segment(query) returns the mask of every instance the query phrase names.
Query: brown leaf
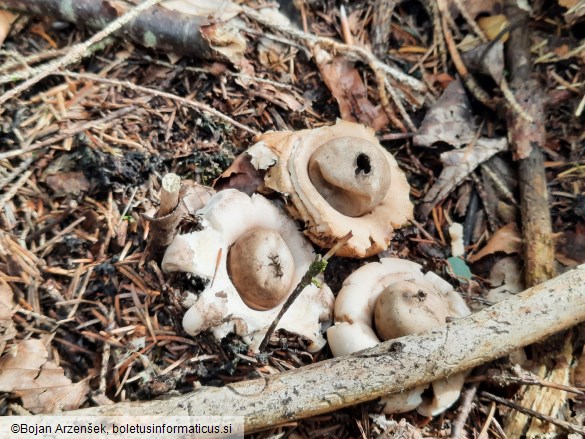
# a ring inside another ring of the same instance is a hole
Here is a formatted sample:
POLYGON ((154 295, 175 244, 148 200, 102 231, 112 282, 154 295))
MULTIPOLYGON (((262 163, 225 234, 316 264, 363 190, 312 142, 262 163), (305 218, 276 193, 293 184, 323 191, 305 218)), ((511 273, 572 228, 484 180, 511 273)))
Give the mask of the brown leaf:
POLYGON ((273 85, 261 83, 257 85, 258 91, 254 93, 275 104, 287 111, 299 112, 305 106, 304 99, 296 93, 292 91, 282 91, 277 89, 273 85))
POLYGON ((429 110, 426 115, 418 131, 413 140, 415 144, 422 146, 430 146, 437 142, 445 142, 450 144, 455 147, 461 147, 471 142, 474 138, 476 134, 476 128, 472 116, 469 102, 461 81, 458 78, 449 84, 441 96, 429 110))
POLYGON ((509 223, 495 232, 484 247, 478 252, 468 257, 468 261, 472 263, 488 255, 498 252, 503 252, 507 254, 518 253, 521 249, 522 240, 516 224, 512 223, 509 223))
POLYGON ((11 29, 11 24, 13 23, 17 16, 5 10, 0 10, 0 47, 1 47, 5 39, 8 35, 11 29))
POLYGON ((2 355, 8 341, 12 340, 16 334, 16 330, 12 318, 14 308, 13 293, 9 285, 4 280, 0 278, 0 355, 2 355))
POLYGON ((51 413, 59 411, 76 409, 85 399, 89 389, 88 382, 84 381, 74 384, 64 375, 64 369, 48 360, 48 351, 42 340, 30 339, 21 342, 15 346, 13 350, 5 355, 0 360, 0 391, 13 393, 21 397, 24 407, 34 413, 51 413))
POLYGON ((315 45, 314 52, 314 58, 323 80, 331 92, 338 104, 340 109, 341 119, 352 122, 359 122, 378 130, 387 126, 389 121, 387 116, 383 109, 379 106, 375 106, 367 99, 367 91, 359 73, 352 62, 347 61, 344 57, 333 57, 326 51, 315 45))
POLYGON ((584 263, 585 263, 585 226, 580 225, 578 224, 575 231, 564 231, 556 243, 556 251, 555 258, 561 262, 564 265, 571 267, 584 263))
POLYGON ((479 138, 476 143, 462 149, 449 151, 441 154, 440 158, 444 166, 443 171, 436 182, 426 195, 419 209, 420 216, 424 216, 428 215, 434 206, 443 199, 460 183, 482 163, 486 161, 497 153, 506 150, 508 145, 505 138, 492 139, 484 138, 479 138))
POLYGON ((65 172, 47 176, 46 183, 55 193, 55 195, 59 196, 68 194, 77 195, 83 191, 87 191, 90 187, 90 183, 82 172, 65 172))
POLYGON ((213 186, 217 191, 232 188, 240 190, 250 196, 261 188, 264 184, 264 180, 265 170, 257 169, 252 165, 250 155, 245 152, 237 157, 229 168, 225 171, 214 181, 213 186))

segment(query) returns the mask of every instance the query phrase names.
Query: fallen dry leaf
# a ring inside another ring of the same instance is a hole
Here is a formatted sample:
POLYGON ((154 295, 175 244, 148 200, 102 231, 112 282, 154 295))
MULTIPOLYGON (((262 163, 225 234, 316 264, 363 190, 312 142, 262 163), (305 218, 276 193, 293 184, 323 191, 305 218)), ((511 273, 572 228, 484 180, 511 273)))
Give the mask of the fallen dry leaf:
POLYGON ((294 91, 282 91, 270 84, 258 83, 257 85, 257 89, 254 93, 282 108, 283 110, 297 112, 302 110, 306 105, 303 98, 294 91))
POLYGON ((362 123, 376 130, 381 129, 388 125, 389 121, 387 115, 380 106, 376 106, 369 101, 367 97, 367 91, 358 70, 354 67, 354 63, 348 61, 343 57, 333 57, 326 51, 315 46, 314 51, 314 58, 323 80, 331 92, 338 104, 340 112, 341 119, 352 122, 357 122, 362 123))
POLYGON ((469 256, 468 261, 472 263, 488 255, 498 252, 503 252, 507 254, 520 253, 522 240, 518 229, 515 223, 509 223, 496 231, 489 240, 487 244, 478 252, 469 256))
POLYGON ((573 267, 580 264, 585 263, 585 225, 577 224, 575 231, 564 231, 556 243, 556 249, 555 258, 564 265, 569 267, 573 267))
POLYGON ((29 339, 19 343, 9 352, 0 359, 0 391, 13 393, 22 399, 23 407, 36 414, 41 413, 51 413, 78 408, 85 399, 89 388, 87 380, 74 384, 64 375, 64 370, 48 359, 48 351, 44 343, 37 339, 29 339))
POLYGON ((485 51, 491 43, 486 43, 479 45, 472 49, 462 54, 462 56, 466 65, 470 70, 491 76, 497 84, 500 84, 503 78, 504 72, 504 46, 503 41, 498 41, 491 46, 487 52, 485 51))
POLYGON ((83 191, 87 191, 90 187, 90 183, 82 172, 66 172, 48 176, 46 177, 46 183, 55 193, 58 196, 70 194, 77 195, 83 191))
POLYGON ((244 152, 237 157, 227 170, 222 173, 213 183, 213 187, 218 191, 226 189, 233 188, 245 193, 250 196, 264 185, 264 178, 266 171, 254 167, 251 162, 251 157, 248 153, 244 152))
MULTIPOLYGON (((479 27, 483 30, 486 36, 489 40, 493 40, 498 36, 500 32, 507 28, 509 25, 506 15, 501 14, 495 15, 482 17, 478 19, 478 23, 479 27)), ((509 34, 507 33, 501 37, 500 41, 503 43, 507 41, 509 34)))
POLYGON ((0 47, 1 47, 5 39, 9 33, 11 29, 11 24, 13 23, 17 16, 5 10, 0 10, 0 47))
POLYGON ((426 114, 422 123, 413 139, 414 143, 420 146, 431 146, 437 142, 446 142, 457 148, 466 145, 472 141, 476 135, 476 127, 472 117, 470 104, 460 79, 458 77, 453 81, 451 81, 440 97, 431 107, 426 114))
POLYGON ((522 273, 520 260, 516 257, 508 256, 499 260, 492 268, 488 280, 494 288, 490 289, 485 298, 494 304, 522 291, 525 289, 522 273))
POLYGON ((480 138, 476 143, 462 149, 450 151, 442 153, 440 157, 444 167, 439 177, 436 182, 426 195, 419 209, 420 216, 427 216, 435 205, 443 199, 472 172, 481 164, 499 152, 506 151, 508 144, 505 138, 494 139, 480 138))
POLYGON ((434 105, 428 111, 417 133, 414 137, 414 143, 421 146, 431 146, 438 142, 445 142, 457 148, 464 146, 466 148, 446 152, 441 154, 441 158, 444 168, 436 183, 427 193, 419 210, 420 216, 427 216, 435 205, 443 199, 460 183, 481 164, 499 152, 504 151, 509 147, 506 138, 493 138, 480 137, 476 139, 478 129, 473 120, 470 105, 459 78, 450 83, 444 92, 434 105))
POLYGON ((13 294, 12 290, 8 284, 4 280, 0 278, 0 355, 2 355, 8 341, 12 340, 16 334, 16 330, 12 318, 12 314, 14 309, 13 294))

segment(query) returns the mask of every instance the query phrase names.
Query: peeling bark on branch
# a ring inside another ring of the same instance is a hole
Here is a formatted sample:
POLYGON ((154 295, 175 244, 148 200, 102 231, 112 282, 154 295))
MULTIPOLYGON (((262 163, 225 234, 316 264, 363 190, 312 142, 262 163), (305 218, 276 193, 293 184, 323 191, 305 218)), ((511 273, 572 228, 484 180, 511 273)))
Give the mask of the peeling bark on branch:
POLYGON ((383 343, 375 347, 347 357, 336 358, 291 371, 259 379, 241 382, 220 388, 204 387, 190 394, 163 400, 144 402, 130 402, 63 413, 69 415, 101 415, 105 416, 150 414, 155 415, 233 415, 245 417, 245 427, 248 432, 323 413, 370 400, 461 372, 503 356, 520 347, 528 345, 585 320, 585 264, 575 269, 466 318, 460 319, 425 334, 405 337, 383 343))
POLYGON ((511 74, 511 84, 516 100, 522 108, 518 109, 510 108, 508 112, 508 123, 510 143, 519 165, 519 181, 522 222, 523 250, 525 261, 525 280, 527 286, 536 285, 555 276, 554 244, 552 237, 552 230, 548 200, 548 191, 541 146, 545 144, 546 138, 544 119, 543 97, 538 82, 531 78, 530 45, 528 22, 528 14, 513 4, 506 9, 509 21, 521 23, 510 31, 510 37, 507 43, 507 64, 511 74), (533 121, 528 121, 522 113, 529 115, 533 121))
MULTIPOLYGON (((127 25, 122 32, 141 45, 163 51, 200 58, 226 61, 236 64, 242 58, 246 45, 245 40, 236 29, 225 23, 214 23, 208 18, 176 12, 157 5, 145 12, 127 25)), ((78 0, 71 2, 59 0, 0 0, 0 9, 9 9, 20 13, 44 16, 77 24, 81 24, 93 29, 102 29, 110 22, 132 9, 133 5, 123 0, 78 0)))

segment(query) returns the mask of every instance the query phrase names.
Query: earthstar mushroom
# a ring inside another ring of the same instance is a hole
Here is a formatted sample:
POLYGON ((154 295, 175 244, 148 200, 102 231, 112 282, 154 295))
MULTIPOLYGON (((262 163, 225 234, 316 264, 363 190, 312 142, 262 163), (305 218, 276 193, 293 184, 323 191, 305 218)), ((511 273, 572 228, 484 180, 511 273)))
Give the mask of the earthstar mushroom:
MULTIPOLYGON (((232 331, 241 336, 255 351, 283 303, 293 290, 314 259, 312 246, 298 230, 296 224, 277 207, 260 195, 249 196, 234 189, 228 189, 215 194, 197 214, 201 219, 202 230, 177 236, 168 248, 162 262, 162 267, 165 272, 178 271, 189 272, 209 280, 209 284, 195 300, 191 300, 190 306, 183 319, 185 332, 194 335, 209 329, 220 340, 232 331)), ((310 339, 309 351, 317 351, 327 343, 322 335, 321 322, 332 320, 333 294, 323 282, 319 288, 314 285, 307 286, 282 318, 278 327, 310 339)))
MULTIPOLYGON (((467 316, 470 312, 462 298, 455 292, 450 284, 432 272, 422 273, 420 264, 396 258, 382 258, 379 263, 366 264, 352 274, 345 280, 336 300, 334 310, 335 325, 328 329, 327 336, 332 353, 336 356, 342 356, 374 346, 383 341, 428 331, 447 323, 447 319, 467 316)), ((403 393, 384 398, 386 413, 406 412, 415 409, 425 416, 433 416, 447 409, 458 399, 466 374, 455 374, 448 378, 431 383, 434 395, 432 399, 423 399, 423 393, 427 386, 421 386, 403 393)))
POLYGON ((336 255, 350 257, 367 257, 386 249, 393 235, 393 231, 412 218, 413 207, 409 197, 409 186, 394 157, 382 147, 371 129, 358 124, 338 120, 336 125, 298 131, 268 132, 258 137, 256 143, 246 152, 251 158, 252 165, 257 169, 266 170, 264 181, 265 189, 282 194, 289 202, 286 206, 292 216, 306 224, 305 234, 315 243, 324 248, 330 248, 351 230, 354 235, 336 255))

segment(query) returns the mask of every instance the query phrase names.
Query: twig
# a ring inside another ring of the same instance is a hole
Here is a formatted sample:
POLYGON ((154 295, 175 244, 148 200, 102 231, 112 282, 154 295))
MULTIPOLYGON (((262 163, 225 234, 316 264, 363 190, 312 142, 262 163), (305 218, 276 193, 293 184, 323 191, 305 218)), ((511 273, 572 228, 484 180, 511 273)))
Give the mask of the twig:
POLYGON ((1 74, 21 66, 25 68, 32 69, 30 65, 44 60, 64 55, 68 50, 68 48, 61 48, 61 49, 45 51, 33 54, 25 57, 20 55, 20 53, 13 51, 8 51, 0 50, 0 55, 9 56, 15 59, 14 60, 4 62, 0 68, 0 72, 1 74))
POLYGON ((256 135, 260 133, 244 125, 206 104, 178 96, 171 93, 165 92, 150 88, 137 85, 127 81, 122 81, 113 79, 103 78, 97 75, 86 73, 80 73, 65 71, 63 72, 54 72, 53 74, 76 78, 92 80, 92 81, 124 87, 136 91, 155 96, 167 98, 182 104, 213 115, 224 121, 241 129, 251 134, 256 135))
POLYGON ((146 0, 140 4, 112 22, 102 30, 84 42, 73 46, 67 54, 60 58, 44 65, 36 75, 3 94, 0 98, 0 105, 24 91, 28 89, 46 77, 54 73, 59 69, 67 65, 77 62, 86 56, 91 46, 99 42, 111 34, 117 31, 141 13, 160 2, 162 0, 146 0))
POLYGON ((462 439, 466 437, 464 428, 467 420, 472 409, 472 404, 480 384, 476 381, 463 391, 459 403, 460 407, 456 418, 453 423, 452 430, 450 437, 452 439, 462 439))
POLYGON ((29 170, 24 173, 8 191, 0 197, 0 212, 4 208, 5 204, 13 198, 21 187, 25 184, 29 177, 32 175, 32 171, 29 170))
POLYGON ((484 391, 481 391, 480 396, 484 398, 504 405, 526 415, 534 417, 538 419, 558 426, 567 431, 580 434, 585 436, 585 428, 577 426, 577 425, 549 416, 543 414, 515 403, 504 398, 499 397, 484 391))
POLYGON ((15 178, 23 173, 31 164, 33 160, 29 158, 29 159, 24 160, 6 176, 0 180, 0 190, 4 188, 8 184, 15 178))
POLYGON ((279 26, 269 21, 250 7, 242 6, 247 16, 263 25, 283 33, 287 34, 296 39, 302 41, 310 47, 318 43, 322 47, 327 47, 337 53, 345 54, 349 60, 365 62, 369 65, 374 65, 388 75, 398 82, 406 85, 417 92, 426 93, 426 86, 420 81, 406 74, 400 70, 380 61, 369 51, 359 46, 350 46, 346 44, 340 43, 330 38, 316 36, 304 32, 296 28, 279 26))
POLYGON ((493 419, 497 405, 493 400, 490 406, 490 410, 482 428, 478 436, 477 437, 478 439, 482 439, 487 438, 487 431, 493 419))
POLYGON ((512 372, 516 374, 516 376, 499 372, 495 372, 489 373, 485 376, 477 376, 477 380, 486 380, 503 386, 507 386, 511 384, 536 385, 543 387, 547 387, 579 395, 585 395, 585 391, 576 387, 561 384, 548 381, 543 379, 531 372, 524 370, 517 365, 512 367, 512 372))
POLYGON ((585 320, 585 264, 543 284, 525 291, 493 306, 429 332, 388 341, 350 356, 331 359, 297 369, 263 378, 240 382, 222 387, 203 387, 187 395, 148 402, 131 402, 80 410, 63 414, 90 416, 97 415, 108 416, 145 414, 207 416, 229 413, 243 417, 247 433, 261 429, 332 411, 426 384, 469 369, 501 357, 520 347, 531 344, 585 320))
POLYGON ((483 104, 494 111, 496 108, 496 104, 486 91, 479 85, 468 71, 460 55, 452 33, 448 23, 450 16, 448 8, 444 0, 439 2, 439 8, 442 18, 442 28, 449 53, 458 73, 461 77, 469 91, 483 104))
POLYGON ((33 144, 27 147, 15 149, 0 153, 0 160, 20 156, 24 154, 53 144, 95 127, 100 126, 118 118, 135 110, 136 106, 129 106, 112 112, 100 119, 89 121, 68 129, 61 130, 61 133, 53 137, 33 144))
POLYGON ((511 74, 511 86, 514 90, 517 101, 523 102, 525 111, 532 117, 533 123, 529 122, 516 111, 510 108, 508 112, 508 136, 519 166, 518 170, 522 220, 523 250, 525 265, 524 275, 527 287, 536 285, 555 276, 555 252, 548 199, 548 191, 541 147, 546 144, 546 134, 544 120, 544 112, 539 83, 531 78, 530 45, 530 36, 527 24, 529 15, 516 6, 514 1, 506 5, 506 13, 510 21, 520 23, 511 30, 506 49, 507 67, 511 74))
POLYGON ((470 14, 462 0, 453 0, 459 11, 467 23, 475 33, 479 37, 482 42, 487 42, 488 39, 473 17, 470 14))
MULTIPOLYGON (((25 64, 25 69, 12 72, 0 76, 0 85, 3 84, 21 81, 28 79, 42 72, 46 65, 42 65, 35 67, 31 67, 25 64)), ((69 48, 65 48, 54 51, 48 52, 49 56, 42 56, 46 53, 41 53, 30 56, 26 58, 22 58, 22 63, 26 63, 27 60, 40 61, 46 58, 55 58, 64 54, 68 54, 69 48)), ((96 52, 101 50, 113 42, 114 42, 114 38, 108 37, 95 44, 88 48, 84 56, 85 57, 89 56, 96 52)), ((0 68, 0 72, 6 70, 6 64, 0 68)))
POLYGON ((398 0, 375 0, 373 8, 373 19, 370 37, 374 53, 377 57, 381 58, 387 55, 390 38, 391 26, 391 19, 398 0))
POLYGON ((160 206, 156 217, 162 217, 167 215, 177 207, 179 200, 179 193, 181 185, 181 179, 177 174, 169 173, 163 177, 161 184, 160 201, 160 206))
POLYGON ((312 262, 307 271, 303 276, 293 291, 284 303, 278 314, 269 327, 262 341, 259 346, 259 352, 261 352, 265 349, 272 334, 279 323, 282 317, 288 309, 307 286, 314 282, 314 278, 320 274, 326 269, 328 261, 339 249, 349 241, 353 235, 351 231, 342 238, 322 257, 321 255, 317 255, 316 259, 312 262))

